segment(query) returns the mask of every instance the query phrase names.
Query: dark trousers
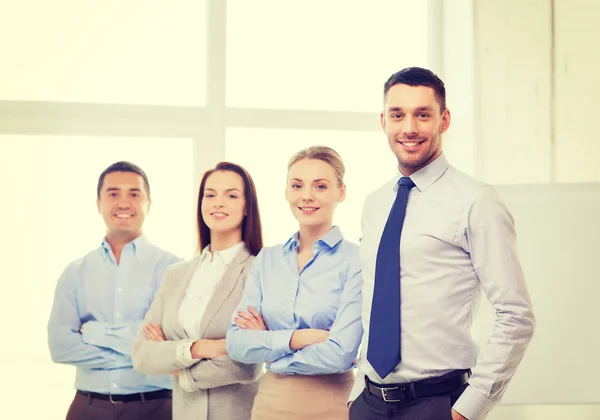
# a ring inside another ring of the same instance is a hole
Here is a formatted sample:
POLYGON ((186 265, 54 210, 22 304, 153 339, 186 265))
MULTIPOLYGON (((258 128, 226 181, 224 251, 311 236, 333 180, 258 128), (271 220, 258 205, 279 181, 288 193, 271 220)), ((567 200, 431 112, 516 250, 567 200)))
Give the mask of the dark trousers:
POLYGON ((97 399, 76 394, 67 414, 66 420, 172 420, 172 402, 171 398, 165 398, 142 401, 132 401, 115 404, 111 402, 97 399))
POLYGON ((353 403, 350 408, 349 415, 349 420, 452 420, 451 410, 453 405, 467 386, 466 384, 447 394, 417 399, 417 400, 402 402, 387 402, 377 396, 372 394, 365 388, 362 393, 353 403))

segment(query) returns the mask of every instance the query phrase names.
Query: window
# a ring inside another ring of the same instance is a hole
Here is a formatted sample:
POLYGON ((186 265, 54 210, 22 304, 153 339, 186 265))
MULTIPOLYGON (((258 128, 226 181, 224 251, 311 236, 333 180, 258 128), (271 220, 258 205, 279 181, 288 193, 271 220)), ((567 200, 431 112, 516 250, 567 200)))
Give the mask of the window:
POLYGON ((128 1, 110 0, 99 2, 84 2, 77 0, 61 0, 50 2, 23 0, 4 7, 0 16, 0 48, 4 65, 0 66, 0 96, 1 100, 87 102, 119 104, 163 105, 203 105, 205 100, 205 0, 176 0, 168 2, 139 0, 128 1))
POLYGON ((335 214, 334 223, 340 226, 346 239, 358 243, 360 236, 360 219, 364 200, 368 193, 374 190, 395 175, 397 163, 394 156, 388 147, 385 135, 380 132, 359 132, 308 130, 258 129, 227 129, 226 158, 245 167, 251 175, 256 185, 263 224, 264 243, 268 246, 284 242, 298 229, 298 223, 291 213, 289 206, 284 197, 288 160, 295 152, 313 145, 325 145, 333 148, 341 155, 346 167, 347 196, 345 201, 339 205, 335 214), (265 159, 272 163, 265 166, 265 159))
POLYGON ((231 0, 227 4, 227 105, 238 107, 286 109, 302 109, 379 112, 384 81, 392 74, 404 67, 415 65, 426 66, 428 61, 428 1, 384 0, 369 3, 363 2, 349 3, 343 0, 284 2, 276 0, 231 0))

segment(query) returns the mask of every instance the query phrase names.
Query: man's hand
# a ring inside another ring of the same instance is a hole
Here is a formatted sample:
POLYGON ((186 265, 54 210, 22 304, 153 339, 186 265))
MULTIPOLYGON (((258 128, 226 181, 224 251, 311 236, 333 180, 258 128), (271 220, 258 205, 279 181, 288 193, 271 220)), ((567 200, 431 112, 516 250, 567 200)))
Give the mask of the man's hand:
POLYGON ((174 371, 169 374, 174 377, 178 377, 179 373, 179 371, 174 371))
POLYGON ((268 330, 263 318, 260 313, 253 308, 248 306, 248 312, 242 311, 238 311, 237 314, 238 316, 234 318, 236 325, 240 328, 247 330, 268 330))
POLYGON ((461 415, 461 414, 454 410, 452 410, 452 420, 468 420, 467 418, 461 415))
POLYGON ((162 329, 159 325, 153 324, 148 324, 144 326, 144 331, 145 335, 148 340, 157 342, 162 341, 166 341, 166 339, 162 329))
POLYGON ((227 354, 226 345, 226 339, 219 339, 215 340, 209 339, 201 339, 194 342, 190 350, 191 354, 194 359, 213 359, 227 354))

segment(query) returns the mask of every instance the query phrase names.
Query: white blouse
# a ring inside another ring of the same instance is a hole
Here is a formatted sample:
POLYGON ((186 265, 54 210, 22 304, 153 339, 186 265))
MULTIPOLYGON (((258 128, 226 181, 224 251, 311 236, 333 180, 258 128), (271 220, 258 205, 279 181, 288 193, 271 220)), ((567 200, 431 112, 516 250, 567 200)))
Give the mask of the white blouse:
POLYGON ((200 258, 201 260, 194 273, 180 307, 179 314, 179 320, 188 336, 192 339, 199 339, 199 326, 208 303, 216 287, 228 266, 245 243, 241 242, 225 250, 215 252, 211 256, 210 245, 204 248, 200 258))
MULTIPOLYGON (((193 275, 179 309, 178 320, 191 340, 182 340, 177 349, 177 359, 182 363, 188 366, 195 364, 199 359, 193 359, 191 355, 191 347, 195 341, 199 339, 199 329, 206 307, 226 269, 233 260, 238 251, 245 245, 243 241, 229 248, 211 254, 210 245, 204 248, 200 257, 200 261, 193 275)), ((180 386, 189 393, 191 389, 184 380, 185 375, 179 375, 180 386)))

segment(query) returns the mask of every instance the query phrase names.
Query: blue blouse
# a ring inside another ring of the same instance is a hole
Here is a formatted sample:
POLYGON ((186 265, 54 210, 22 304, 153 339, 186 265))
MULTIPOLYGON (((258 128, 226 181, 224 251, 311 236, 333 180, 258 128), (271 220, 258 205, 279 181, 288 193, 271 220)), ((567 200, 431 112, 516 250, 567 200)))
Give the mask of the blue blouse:
POLYGON ((361 293, 362 279, 357 245, 345 240, 339 228, 335 226, 326 234, 312 245, 313 257, 298 273, 298 232, 284 244, 263 249, 256 258, 247 279, 242 300, 233 315, 226 339, 229 356, 234 360, 244 363, 272 362, 266 368, 274 373, 312 375, 345 372, 353 367, 363 333, 361 320, 362 298, 361 293), (307 328, 330 330, 329 340, 294 351, 288 346, 294 330, 307 328), (234 321, 238 311, 246 311, 249 306, 260 312, 269 330, 265 331, 239 329, 234 321))

